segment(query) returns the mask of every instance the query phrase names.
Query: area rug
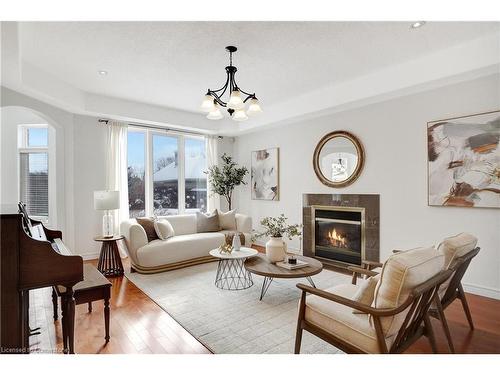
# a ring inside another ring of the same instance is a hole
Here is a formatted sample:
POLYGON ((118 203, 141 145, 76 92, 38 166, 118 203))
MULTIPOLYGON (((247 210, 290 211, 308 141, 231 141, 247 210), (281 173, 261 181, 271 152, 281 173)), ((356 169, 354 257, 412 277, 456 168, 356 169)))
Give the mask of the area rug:
MULTIPOLYGON (((274 279, 263 300, 259 301, 263 277, 253 275, 254 285, 246 290, 234 291, 221 290, 214 285, 217 263, 214 262, 162 273, 149 275, 127 272, 126 277, 145 293, 202 343, 215 353, 259 354, 264 353, 283 354, 293 354, 298 306, 301 291, 295 287, 298 282, 308 283, 305 279, 274 279)), ((305 331, 302 342, 301 353, 320 354, 341 353, 339 350, 305 331)), ((343 283, 350 283, 350 277, 328 270, 324 270, 312 278, 318 288, 326 288, 343 283)))

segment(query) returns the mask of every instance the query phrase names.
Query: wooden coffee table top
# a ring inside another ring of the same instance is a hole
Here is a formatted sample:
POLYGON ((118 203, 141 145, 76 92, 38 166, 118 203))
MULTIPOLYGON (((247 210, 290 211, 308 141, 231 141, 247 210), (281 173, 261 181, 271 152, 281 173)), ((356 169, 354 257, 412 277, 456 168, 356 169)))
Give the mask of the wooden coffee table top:
POLYGON ((260 253, 255 256, 246 260, 245 263, 245 267, 250 273, 273 278, 301 278, 315 275, 321 272, 323 268, 323 266, 321 262, 315 259, 308 257, 296 255, 295 257, 300 260, 308 263, 308 266, 293 270, 289 270, 268 262, 265 255, 260 253))

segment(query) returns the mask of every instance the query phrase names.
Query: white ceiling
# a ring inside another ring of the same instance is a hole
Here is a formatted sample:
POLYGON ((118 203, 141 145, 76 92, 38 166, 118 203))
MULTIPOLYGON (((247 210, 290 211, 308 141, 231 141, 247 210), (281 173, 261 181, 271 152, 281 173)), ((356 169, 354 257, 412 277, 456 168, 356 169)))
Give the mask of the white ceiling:
POLYGON ((238 68, 237 81, 244 90, 257 93, 264 109, 288 97, 345 81, 455 45, 498 30, 500 23, 458 22, 431 22, 419 29, 409 29, 409 22, 31 22, 20 24, 21 55, 23 60, 79 89, 92 93, 196 112, 202 96, 208 88, 219 88, 224 82, 228 56, 224 49, 225 45, 235 45, 240 49, 234 56, 234 63, 238 68), (98 70, 105 70, 110 73, 106 76, 97 75, 98 70))

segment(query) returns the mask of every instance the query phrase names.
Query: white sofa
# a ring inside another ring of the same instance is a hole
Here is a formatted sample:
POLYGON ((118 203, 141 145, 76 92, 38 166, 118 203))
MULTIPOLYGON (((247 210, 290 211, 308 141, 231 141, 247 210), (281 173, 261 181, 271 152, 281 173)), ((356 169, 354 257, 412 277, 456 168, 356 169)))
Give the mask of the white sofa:
POLYGON ((174 229, 175 235, 167 240, 154 240, 148 243, 145 229, 134 219, 130 219, 121 223, 120 232, 124 236, 131 263, 132 272, 136 271, 140 273, 155 273, 187 266, 217 260, 209 255, 209 251, 220 246, 225 240, 225 234, 229 232, 242 232, 245 237, 245 246, 251 246, 252 221, 250 217, 242 214, 236 214, 236 230, 223 230, 216 232, 197 233, 196 215, 186 215, 161 216, 157 219, 167 219, 174 229))

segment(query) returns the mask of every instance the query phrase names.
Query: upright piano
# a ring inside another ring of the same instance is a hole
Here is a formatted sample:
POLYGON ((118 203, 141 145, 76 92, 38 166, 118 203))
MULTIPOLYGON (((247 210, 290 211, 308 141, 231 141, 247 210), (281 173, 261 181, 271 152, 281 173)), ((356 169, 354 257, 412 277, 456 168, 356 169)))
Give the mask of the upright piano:
MULTIPOLYGON (((63 316, 63 331, 66 331, 64 347, 69 347, 69 352, 73 354, 74 311, 75 307, 72 289, 74 285, 83 280, 83 260, 81 256, 72 255, 62 241, 62 232, 43 228, 47 241, 36 239, 31 237, 26 227, 23 215, 13 210, 9 212, 0 214, 1 292, 1 338, 0 353, 29 353, 29 291, 34 289, 61 285, 67 288, 66 297, 61 301, 63 316)), ((41 224, 32 219, 30 224, 41 224)))

